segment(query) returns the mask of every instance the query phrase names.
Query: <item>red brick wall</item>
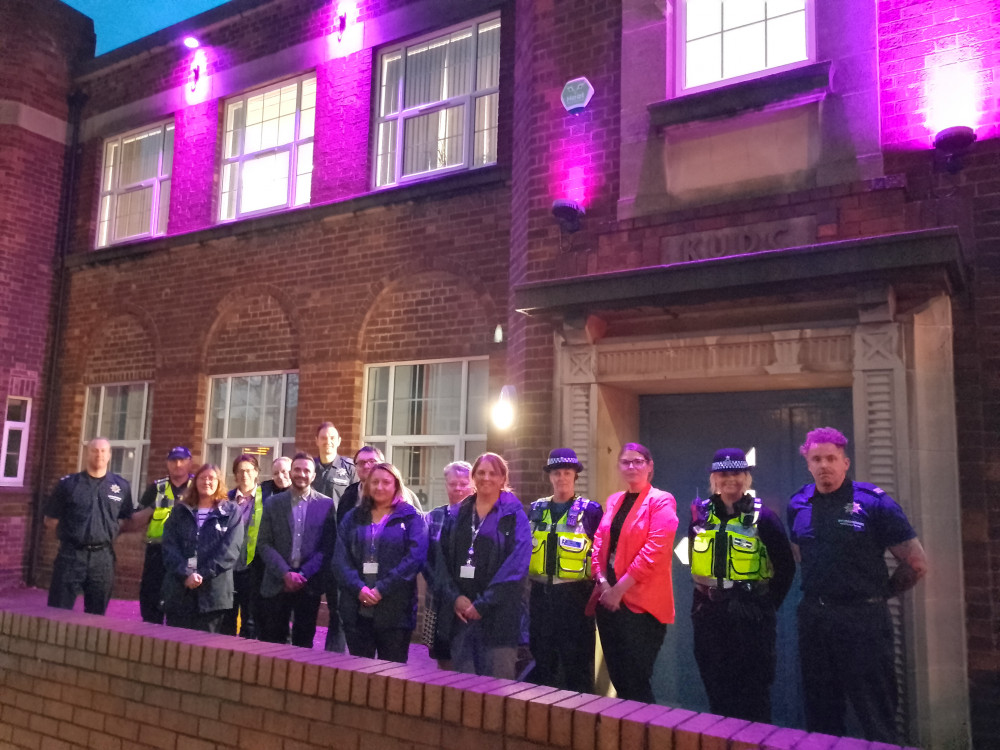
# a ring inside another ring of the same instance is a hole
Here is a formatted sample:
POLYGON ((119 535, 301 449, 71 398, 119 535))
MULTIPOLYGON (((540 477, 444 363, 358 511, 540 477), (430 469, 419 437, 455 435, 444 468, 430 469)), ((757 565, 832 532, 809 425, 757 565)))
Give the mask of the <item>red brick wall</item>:
MULTIPOLYGON (((153 748, 173 750, 211 750, 237 746, 246 750, 337 748, 341 750, 469 750, 542 750, 553 747, 573 750, 742 750, 830 747, 835 738, 680 709, 570 692, 520 682, 446 672, 429 665, 403 665, 87 615, 11 603, 0 614, 0 742, 15 748, 153 748)), ((843 738, 835 743, 839 750, 865 750, 871 743, 843 738)))
MULTIPOLYGON (((64 145, 15 125, 0 125, 0 280, 0 409, 5 409, 8 395, 31 396, 30 438, 23 487, 0 487, 0 590, 18 585, 23 579, 25 564, 29 557, 33 490, 36 481, 45 411, 45 376, 50 338, 51 306, 54 278, 53 267, 58 229, 65 149, 64 145)), ((12 0, 0 4, 0 47, 4 64, 0 65, 0 101, 15 102, 63 121, 69 116, 67 100, 74 66, 79 58, 90 54, 94 43, 92 24, 84 16, 53 0, 12 0)))

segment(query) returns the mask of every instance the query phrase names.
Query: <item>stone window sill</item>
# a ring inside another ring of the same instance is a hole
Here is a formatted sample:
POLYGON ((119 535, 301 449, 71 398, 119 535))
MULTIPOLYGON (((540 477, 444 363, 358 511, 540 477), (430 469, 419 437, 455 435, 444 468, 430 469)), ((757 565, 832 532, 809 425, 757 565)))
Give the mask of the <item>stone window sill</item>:
POLYGON ((651 124, 658 128, 666 128, 693 122, 731 117, 746 112, 773 108, 777 106, 791 106, 808 101, 819 101, 830 91, 831 61, 826 61, 727 86, 655 103, 648 106, 651 124))

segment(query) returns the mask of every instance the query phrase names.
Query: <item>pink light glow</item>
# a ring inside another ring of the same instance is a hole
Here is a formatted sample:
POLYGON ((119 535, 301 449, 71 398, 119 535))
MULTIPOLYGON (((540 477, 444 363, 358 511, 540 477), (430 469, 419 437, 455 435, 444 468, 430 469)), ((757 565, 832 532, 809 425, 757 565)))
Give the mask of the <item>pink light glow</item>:
POLYGON ((984 94, 981 83, 977 80, 979 70, 968 63, 956 63, 933 69, 926 85, 925 93, 928 104, 925 123, 929 132, 932 136, 943 129, 954 126, 967 126, 975 129, 980 123, 982 115, 980 107, 983 103, 984 94))

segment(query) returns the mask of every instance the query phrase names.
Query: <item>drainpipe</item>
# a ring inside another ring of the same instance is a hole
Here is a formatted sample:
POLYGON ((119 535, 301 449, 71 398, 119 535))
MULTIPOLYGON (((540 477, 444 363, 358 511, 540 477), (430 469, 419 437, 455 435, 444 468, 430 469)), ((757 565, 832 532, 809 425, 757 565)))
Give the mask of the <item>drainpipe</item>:
POLYGON ((53 261, 56 274, 54 287, 55 295, 51 318, 53 332, 45 376, 45 403, 38 465, 34 474, 31 539, 26 576, 28 586, 36 586, 37 562, 44 528, 42 511, 49 468, 50 446, 55 424, 59 355, 61 351, 64 325, 66 292, 68 284, 68 272, 65 261, 69 251, 72 233, 72 218, 76 189, 76 177, 82 110, 89 96, 78 88, 68 95, 68 142, 65 150, 55 251, 53 261))

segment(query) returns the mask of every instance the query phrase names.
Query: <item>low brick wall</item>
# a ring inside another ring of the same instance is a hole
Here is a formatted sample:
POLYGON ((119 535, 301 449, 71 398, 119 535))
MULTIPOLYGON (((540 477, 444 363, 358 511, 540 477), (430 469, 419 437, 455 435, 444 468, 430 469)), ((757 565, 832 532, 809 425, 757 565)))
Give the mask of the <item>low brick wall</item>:
POLYGON ((441 671, 429 665, 412 666, 232 638, 0 600, 0 747, 62 750, 74 747, 106 749, 209 750, 235 747, 244 750, 305 750, 313 747, 346 750, 540 750, 547 747, 593 750, 753 750, 760 748, 808 750, 884 750, 890 747, 624 700, 559 691, 530 684, 441 671))

